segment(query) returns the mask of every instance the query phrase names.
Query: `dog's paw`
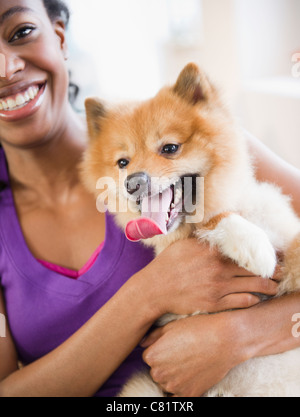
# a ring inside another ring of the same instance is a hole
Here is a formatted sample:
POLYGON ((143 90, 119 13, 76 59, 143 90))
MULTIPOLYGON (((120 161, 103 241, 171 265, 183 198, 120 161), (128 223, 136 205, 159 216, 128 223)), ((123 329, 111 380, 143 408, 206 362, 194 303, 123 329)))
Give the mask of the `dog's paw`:
POLYGON ((277 263, 275 250, 271 244, 267 235, 262 229, 246 220, 237 214, 232 214, 221 220, 213 230, 200 230, 196 233, 198 238, 206 241, 213 246, 218 246, 222 254, 236 262, 241 267, 251 272, 256 275, 261 276, 265 278, 269 278, 273 276, 277 263))

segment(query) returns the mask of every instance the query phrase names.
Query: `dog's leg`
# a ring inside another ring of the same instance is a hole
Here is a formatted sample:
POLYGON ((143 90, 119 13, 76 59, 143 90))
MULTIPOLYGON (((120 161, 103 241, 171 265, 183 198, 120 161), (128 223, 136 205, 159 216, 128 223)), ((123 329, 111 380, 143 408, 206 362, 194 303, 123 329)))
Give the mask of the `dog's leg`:
POLYGON ((235 213, 225 213, 217 216, 210 220, 211 221, 195 233, 198 239, 206 241, 212 246, 217 246, 223 255, 235 261, 238 265, 255 274, 267 278, 273 277, 277 261, 276 258, 276 252, 271 244, 267 235, 262 229, 235 213))

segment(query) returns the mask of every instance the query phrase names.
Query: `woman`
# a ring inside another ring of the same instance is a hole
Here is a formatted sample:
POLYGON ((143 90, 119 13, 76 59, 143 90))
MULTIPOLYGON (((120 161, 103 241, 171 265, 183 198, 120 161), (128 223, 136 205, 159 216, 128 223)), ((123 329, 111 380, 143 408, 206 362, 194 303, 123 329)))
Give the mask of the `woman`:
MULTIPOLYGON (((142 350, 138 345, 158 318, 165 313, 188 314, 201 309, 210 312, 255 306, 260 301, 249 292, 276 295, 277 283, 256 277, 221 259, 217 252, 197 244, 192 240, 177 243, 154 260, 152 253, 141 246, 128 243, 111 218, 97 212, 94 200, 81 185, 76 168, 86 146, 85 127, 68 104, 68 74, 65 61, 68 53, 64 35, 69 11, 59 0, 2 0, 0 6, 0 52, 6 56, 6 76, 0 79, 0 137, 3 150, 0 155, 1 205, 0 228, 0 311, 7 319, 7 336, 0 340, 0 396, 116 396, 128 377, 142 366, 142 350), (18 371, 18 359, 27 365, 18 371)), ((173 324, 151 334, 142 344, 147 348, 144 357, 151 367, 154 378, 163 387, 176 395, 200 395, 217 382, 235 365, 254 355, 277 352, 295 347, 297 343, 291 336, 291 318, 299 304, 299 294, 245 310, 195 318, 173 324), (192 364, 177 338, 183 332, 190 343, 190 352, 197 354, 197 362, 192 364), (163 356, 165 346, 176 364, 163 356), (274 326, 272 313, 278 318, 279 325, 274 326)))

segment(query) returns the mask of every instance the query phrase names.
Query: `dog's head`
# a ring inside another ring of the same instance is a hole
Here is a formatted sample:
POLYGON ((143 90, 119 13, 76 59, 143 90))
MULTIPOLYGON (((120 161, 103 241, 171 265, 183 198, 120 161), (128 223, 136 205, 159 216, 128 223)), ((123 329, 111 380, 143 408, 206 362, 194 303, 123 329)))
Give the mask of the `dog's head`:
POLYGON ((128 238, 135 241, 144 238, 150 238, 156 235, 169 233, 183 224, 187 214, 193 214, 186 209, 188 202, 194 211, 198 201, 197 195, 204 195, 199 188, 203 183, 199 178, 205 178, 205 210, 212 212, 224 196, 224 177, 231 166, 239 159, 234 156, 238 153, 236 133, 229 115, 221 102, 217 91, 204 74, 195 64, 189 64, 183 70, 174 86, 163 88, 156 97, 145 102, 126 104, 110 108, 97 99, 86 99, 86 109, 90 143, 82 166, 83 178, 89 189, 97 193, 98 202, 117 214, 119 224, 126 228, 128 238))

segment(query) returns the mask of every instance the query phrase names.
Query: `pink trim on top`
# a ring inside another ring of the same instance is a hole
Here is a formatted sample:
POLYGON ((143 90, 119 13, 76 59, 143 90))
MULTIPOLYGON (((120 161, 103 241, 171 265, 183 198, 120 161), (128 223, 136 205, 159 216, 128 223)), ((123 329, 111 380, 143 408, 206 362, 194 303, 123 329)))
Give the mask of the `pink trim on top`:
POLYGON ((39 264, 40 263, 45 267, 61 275, 68 277, 68 278, 77 279, 79 278, 87 272, 94 264, 102 250, 104 246, 104 241, 96 250, 91 257, 87 263, 78 271, 59 266, 60 265, 53 264, 49 262, 41 260, 38 260, 39 264))

